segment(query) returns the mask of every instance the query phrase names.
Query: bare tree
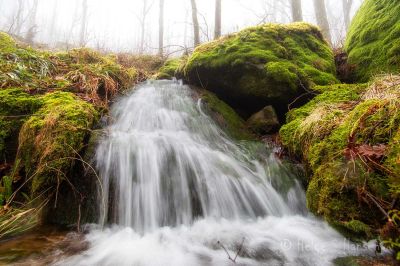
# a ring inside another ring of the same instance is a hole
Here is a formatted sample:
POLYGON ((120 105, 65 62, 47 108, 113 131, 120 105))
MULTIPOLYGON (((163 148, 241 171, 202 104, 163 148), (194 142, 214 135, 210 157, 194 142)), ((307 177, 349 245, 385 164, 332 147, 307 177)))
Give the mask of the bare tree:
POLYGON ((163 54, 163 49, 164 43, 163 45, 164 39, 164 0, 159 0, 159 50, 158 52, 161 57, 163 54))
POLYGON ((199 45, 200 43, 200 29, 197 15, 198 13, 197 9, 196 2, 195 0, 191 0, 192 13, 192 17, 194 36, 194 45, 195 47, 199 45))
POLYGON ((301 0, 291 0, 291 4, 292 20, 293 22, 302 21, 303 21, 302 5, 301 0))
POLYGON ((58 12, 57 13, 58 7, 58 0, 53 0, 53 8, 51 20, 50 24, 50 28, 49 33, 50 31, 50 36, 53 37, 55 32, 56 22, 56 20, 58 12))
POLYGON ((37 26, 36 21, 38 6, 38 0, 34 0, 32 8, 29 13, 28 29, 26 33, 25 38, 28 43, 32 43, 34 39, 37 32, 36 33, 37 26))
POLYGON ((81 23, 80 40, 80 46, 82 47, 86 45, 87 22, 88 12, 88 7, 87 0, 83 0, 82 3, 82 18, 81 23))
POLYGON ((138 18, 140 25, 141 33, 140 38, 140 42, 139 53, 142 54, 144 53, 145 40, 145 36, 146 24, 147 17, 151 9, 154 2, 153 0, 149 5, 148 0, 142 0, 142 12, 140 13, 140 17, 138 14, 137 17, 138 18))
POLYGON ((314 8, 317 21, 317 23, 321 29, 323 35, 330 44, 332 43, 331 33, 330 32, 330 28, 327 16, 325 1, 326 0, 314 0, 314 8))
POLYGON ((220 37, 221 35, 221 16, 222 18, 221 12, 222 14, 221 5, 221 1, 223 0, 215 0, 215 20, 214 35, 214 39, 216 39, 220 37))
POLYGON ((24 1, 22 0, 18 0, 18 5, 15 16, 13 17, 12 17, 10 26, 8 32, 13 33, 16 35, 20 35, 24 21, 23 16, 24 5, 24 1))
POLYGON ((344 19, 346 31, 348 30, 350 23, 350 14, 353 3, 353 0, 342 0, 342 7, 343 9, 344 19))

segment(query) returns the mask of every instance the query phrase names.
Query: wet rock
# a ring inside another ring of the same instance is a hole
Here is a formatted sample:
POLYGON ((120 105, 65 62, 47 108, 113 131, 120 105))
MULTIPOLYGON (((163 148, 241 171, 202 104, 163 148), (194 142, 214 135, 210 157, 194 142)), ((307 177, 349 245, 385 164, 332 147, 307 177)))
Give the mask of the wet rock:
POLYGON ((277 115, 274 108, 270 105, 263 108, 263 109, 256 113, 251 116, 247 121, 247 123, 248 127, 256 133, 263 135, 268 134, 275 133, 279 130, 280 124, 277 115))

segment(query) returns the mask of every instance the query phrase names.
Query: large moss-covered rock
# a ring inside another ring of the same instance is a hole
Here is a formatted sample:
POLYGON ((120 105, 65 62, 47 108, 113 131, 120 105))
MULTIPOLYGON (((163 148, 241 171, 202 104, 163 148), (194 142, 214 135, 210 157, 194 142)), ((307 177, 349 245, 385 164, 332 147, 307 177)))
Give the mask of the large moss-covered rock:
POLYGON ((90 134, 90 130, 98 118, 98 114, 92 105, 80 100, 71 93, 63 92, 58 92, 44 95, 41 99, 44 105, 28 119, 23 125, 19 134, 19 146, 16 159, 15 172, 25 176, 16 176, 25 180, 31 180, 30 192, 34 195, 38 195, 50 187, 56 188, 62 181, 69 182, 68 175, 73 166, 76 162, 74 158, 78 158, 81 151, 84 147, 90 134))
POLYGON ((334 62, 332 50, 324 40, 319 30, 315 27, 305 23, 295 23, 290 25, 270 24, 245 29, 236 34, 229 35, 212 42, 204 44, 196 48, 193 54, 189 57, 184 69, 185 78, 190 82, 213 91, 223 100, 232 106, 243 111, 244 115, 249 115, 268 105, 272 105, 281 114, 287 112, 287 104, 291 103, 295 98, 305 92, 305 89, 317 85, 325 85, 336 83, 334 62))
POLYGON ((399 85, 400 77, 389 76, 384 78, 378 79, 371 84, 329 86, 316 88, 323 92, 301 108, 290 111, 287 116, 287 124, 281 128, 280 135, 283 143, 291 152, 304 160, 307 164, 312 173, 307 190, 307 204, 310 210, 323 217, 343 232, 352 237, 361 238, 367 238, 378 232, 385 222, 383 210, 387 213, 392 209, 399 209, 397 198, 399 194, 399 170, 400 170, 398 133, 400 129, 400 89, 399 85))
POLYGON ((393 0, 365 0, 363 4, 352 21, 347 37, 345 47, 348 54, 348 62, 356 66, 355 80, 363 81, 367 81, 373 77, 373 75, 383 73, 400 73, 400 2, 393 0))

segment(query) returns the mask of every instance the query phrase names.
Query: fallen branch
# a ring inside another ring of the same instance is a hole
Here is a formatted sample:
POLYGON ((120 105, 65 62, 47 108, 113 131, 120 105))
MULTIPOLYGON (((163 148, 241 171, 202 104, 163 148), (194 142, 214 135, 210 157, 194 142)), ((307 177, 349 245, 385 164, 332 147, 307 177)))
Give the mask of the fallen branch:
POLYGON ((241 244, 238 249, 233 259, 232 257, 231 257, 228 251, 220 241, 217 241, 217 244, 220 245, 227 255, 229 260, 230 260, 234 263, 236 263, 237 258, 239 254, 242 250, 245 239, 244 236, 241 243, 241 244))

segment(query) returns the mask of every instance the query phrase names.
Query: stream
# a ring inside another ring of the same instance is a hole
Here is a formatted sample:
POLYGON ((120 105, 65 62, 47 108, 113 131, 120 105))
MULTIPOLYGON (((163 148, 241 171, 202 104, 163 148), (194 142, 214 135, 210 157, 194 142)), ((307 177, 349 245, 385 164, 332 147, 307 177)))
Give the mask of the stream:
POLYGON ((149 81, 138 86, 127 95, 121 98, 113 105, 111 113, 112 120, 98 145, 95 157, 95 164, 101 179, 99 206, 101 211, 98 224, 87 226, 87 233, 79 237, 71 233, 63 234, 63 241, 81 243, 75 252, 69 252, 71 245, 59 245, 52 249, 47 257, 43 254, 26 260, 25 264, 84 265, 248 265, 331 265, 335 258, 354 255, 371 254, 374 247, 370 243, 362 246, 351 243, 324 222, 310 214, 306 209, 304 189, 297 180, 298 173, 275 155, 274 147, 267 147, 262 143, 245 141, 237 142, 230 139, 208 114, 206 106, 198 99, 190 88, 176 81, 149 81))

